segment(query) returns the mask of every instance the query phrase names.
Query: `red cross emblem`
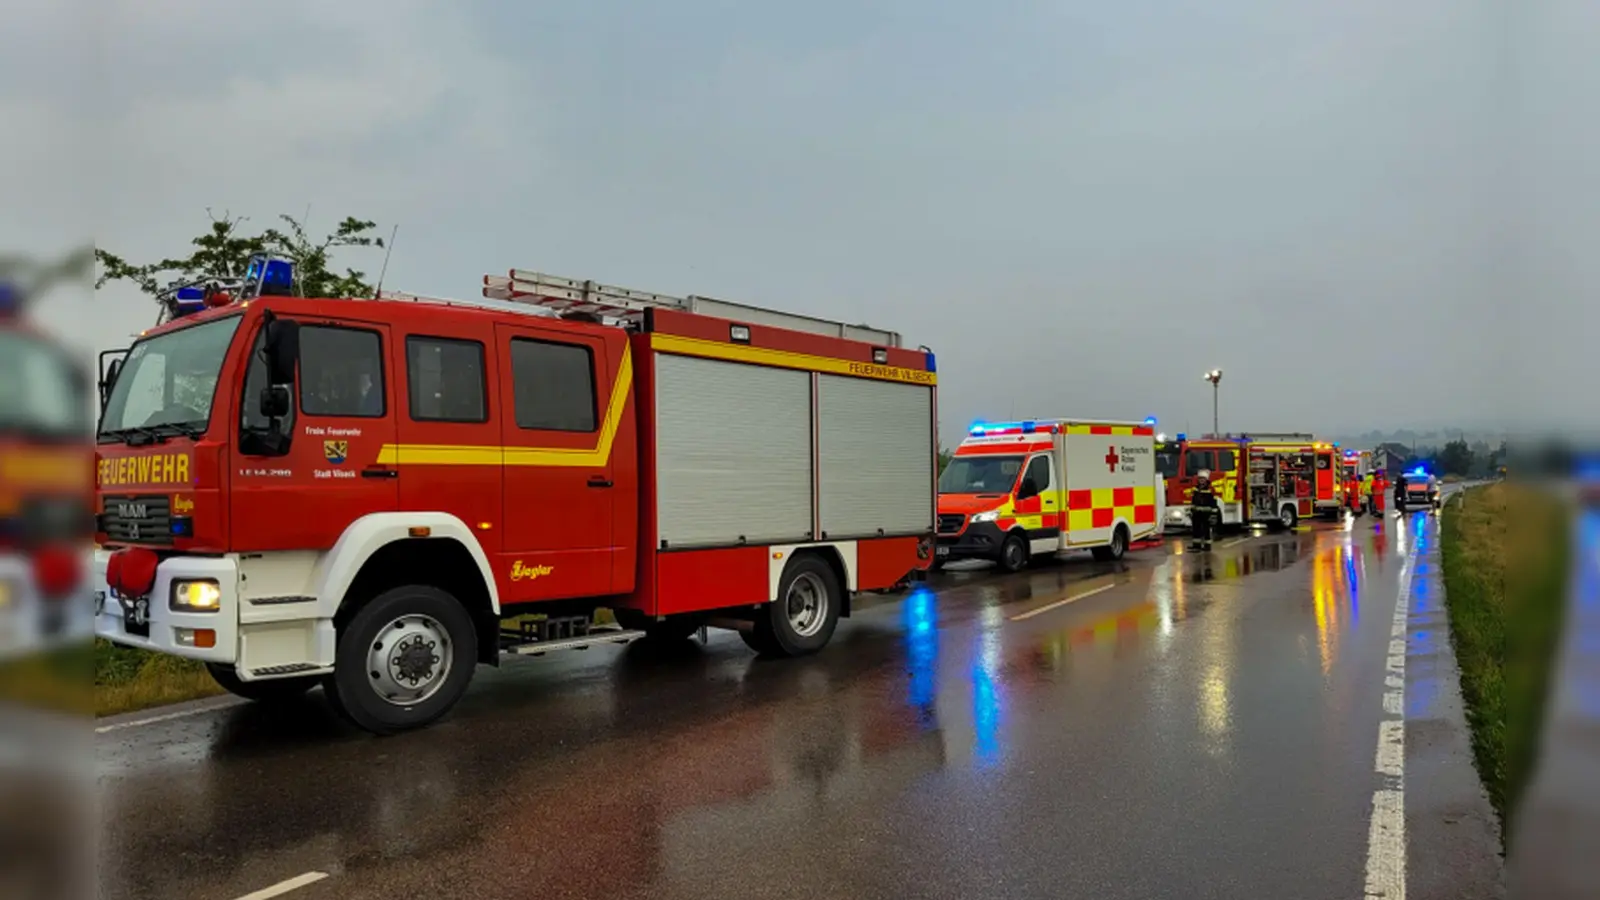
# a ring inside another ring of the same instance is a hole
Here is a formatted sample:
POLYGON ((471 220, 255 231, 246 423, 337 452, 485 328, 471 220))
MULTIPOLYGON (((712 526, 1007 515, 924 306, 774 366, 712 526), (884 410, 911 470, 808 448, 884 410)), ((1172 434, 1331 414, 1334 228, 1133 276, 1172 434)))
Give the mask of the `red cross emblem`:
POLYGON ((1114 474, 1116 471, 1116 467, 1120 459, 1116 452, 1115 446, 1108 447, 1108 452, 1104 459, 1108 467, 1108 471, 1114 474))

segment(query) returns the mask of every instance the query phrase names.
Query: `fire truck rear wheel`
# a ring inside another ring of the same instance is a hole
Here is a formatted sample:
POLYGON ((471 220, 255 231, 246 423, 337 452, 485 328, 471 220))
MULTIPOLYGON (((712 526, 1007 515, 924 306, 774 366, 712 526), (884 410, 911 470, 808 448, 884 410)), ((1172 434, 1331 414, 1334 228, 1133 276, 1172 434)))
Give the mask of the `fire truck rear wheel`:
POLYGON ((1020 533, 1013 532, 1006 537, 1002 545, 998 560, 998 564, 1001 569, 1009 573, 1020 572, 1028 566, 1029 560, 1029 547, 1027 542, 1020 533))
POLYGON ((1278 524, 1281 529, 1288 530, 1292 530, 1298 526, 1298 514, 1294 507, 1286 505, 1280 509, 1279 520, 1278 524))
POLYGON ((221 687, 230 693, 245 699, 262 703, 283 702, 300 697, 317 684, 319 680, 316 676, 289 677, 246 682, 241 680, 233 666, 207 663, 206 667, 213 680, 221 687))
POLYGON ((834 634, 843 604, 843 592, 833 569, 818 556, 801 554, 792 558, 786 567, 779 589, 777 601, 769 604, 757 614, 752 631, 746 637, 746 643, 760 654, 791 657, 814 653, 826 645, 834 634))
POLYGON ((452 595, 432 586, 412 585, 387 590, 362 607, 343 628, 338 639, 334 676, 325 683, 335 709, 363 730, 385 735, 422 727, 445 715, 467 690, 477 662, 476 632, 470 615, 452 595))

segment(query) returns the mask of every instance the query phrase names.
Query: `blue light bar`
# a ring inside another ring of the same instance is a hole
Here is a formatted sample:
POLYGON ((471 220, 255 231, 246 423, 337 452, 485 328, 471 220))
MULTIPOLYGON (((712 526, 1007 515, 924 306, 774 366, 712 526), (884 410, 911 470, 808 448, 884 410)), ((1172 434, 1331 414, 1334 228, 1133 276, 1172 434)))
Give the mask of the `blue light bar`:
POLYGON ((1028 434, 1034 433, 1036 431, 1037 425, 1035 421, 1025 421, 1021 423, 1021 429, 1023 433, 1028 434))
POLYGON ((969 430, 969 434, 975 436, 981 436, 984 432, 985 427, 983 423, 977 422, 972 425, 969 430))
POLYGON ((928 350, 925 354, 927 371, 931 373, 937 373, 937 366, 935 354, 928 350))
POLYGON ((276 294, 280 292, 286 293, 292 290, 294 279, 293 265, 289 260, 273 259, 265 262, 261 280, 263 289, 261 293, 269 293, 265 288, 270 287, 276 289, 270 293, 276 294))
POLYGON ((1186 433, 1178 433, 1176 436, 1176 440, 1181 442, 1186 440, 1186 433))
POLYGON ((1154 427, 1157 423, 1157 418, 1154 416, 1149 416, 1143 421, 1146 426, 1154 427))

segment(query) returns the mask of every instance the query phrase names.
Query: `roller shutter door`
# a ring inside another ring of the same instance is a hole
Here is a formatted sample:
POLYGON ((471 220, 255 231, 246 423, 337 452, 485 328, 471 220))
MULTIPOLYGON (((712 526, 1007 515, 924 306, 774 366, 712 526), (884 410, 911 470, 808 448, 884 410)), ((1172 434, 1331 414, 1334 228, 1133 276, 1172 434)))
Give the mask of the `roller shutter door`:
POLYGON ((809 540, 813 525, 812 491, 811 392, 810 373, 663 354, 656 359, 656 393, 658 537, 670 547, 718 546, 795 541, 809 540))
POLYGON ((831 539, 927 533, 933 529, 935 444, 930 387, 822 374, 819 381, 819 494, 822 531, 831 539))

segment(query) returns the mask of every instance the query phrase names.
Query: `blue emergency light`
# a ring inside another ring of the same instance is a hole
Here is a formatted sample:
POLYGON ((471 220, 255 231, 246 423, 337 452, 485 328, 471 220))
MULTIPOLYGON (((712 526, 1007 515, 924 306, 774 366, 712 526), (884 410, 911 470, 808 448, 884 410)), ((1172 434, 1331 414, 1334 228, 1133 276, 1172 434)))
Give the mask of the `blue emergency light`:
POLYGON ((1032 420, 1021 422, 1021 431, 1026 434, 1031 434, 1035 432, 1038 424, 1032 420))
POLYGON ((1180 442, 1185 441, 1186 439, 1186 433, 1178 433, 1175 439, 1180 442))
POLYGON ((21 302, 21 293, 13 283, 0 280, 0 317, 7 317, 15 315, 20 312, 21 302))
POLYGON ((1154 427, 1157 423, 1157 418, 1154 416, 1149 416, 1143 421, 1146 426, 1154 427))
POLYGON ((291 260, 262 256, 251 257, 244 280, 247 296, 286 296, 292 294, 294 283, 294 266, 291 260))
POLYGON ((173 297, 172 305, 174 313, 178 318, 199 312, 206 308, 205 299, 205 289, 199 285, 187 285, 177 289, 173 297))

